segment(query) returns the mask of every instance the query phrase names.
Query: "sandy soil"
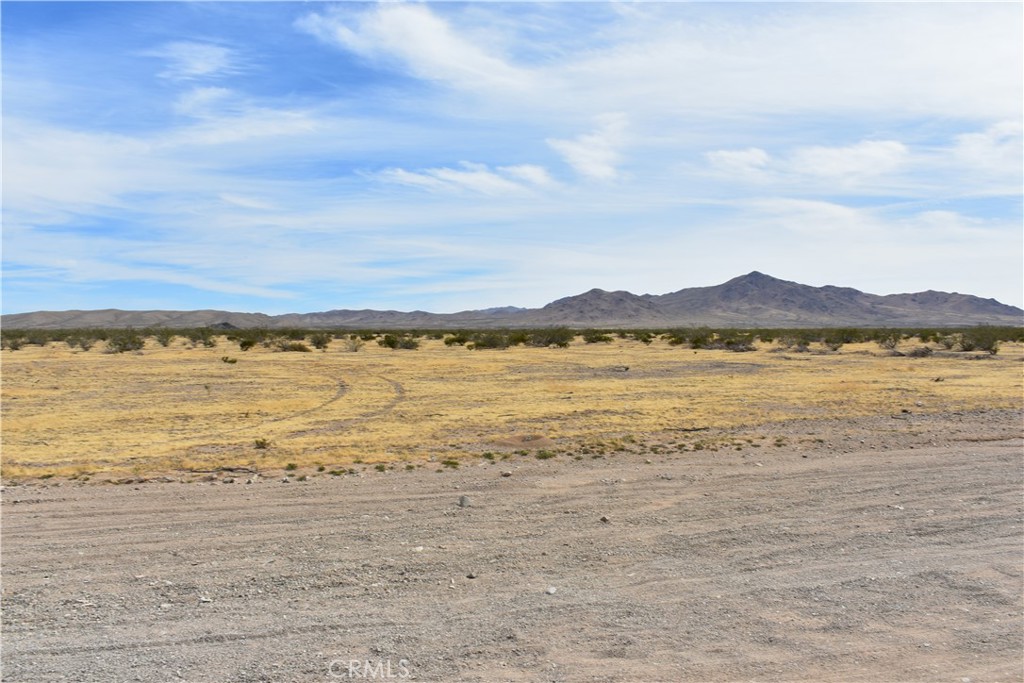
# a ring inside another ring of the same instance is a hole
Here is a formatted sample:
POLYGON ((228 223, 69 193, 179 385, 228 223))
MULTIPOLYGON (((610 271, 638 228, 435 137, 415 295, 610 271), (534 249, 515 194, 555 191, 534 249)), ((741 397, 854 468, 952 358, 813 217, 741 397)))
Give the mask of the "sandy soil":
POLYGON ((145 483, 117 486, 60 482, 6 487, 3 493, 3 681, 312 681, 357 680, 483 681, 1019 681, 1024 676, 1022 600, 1022 415, 1016 410, 776 424, 769 436, 815 436, 794 446, 658 456, 621 455, 581 460, 522 457, 449 469, 376 472, 303 481, 227 476, 203 484, 145 483))

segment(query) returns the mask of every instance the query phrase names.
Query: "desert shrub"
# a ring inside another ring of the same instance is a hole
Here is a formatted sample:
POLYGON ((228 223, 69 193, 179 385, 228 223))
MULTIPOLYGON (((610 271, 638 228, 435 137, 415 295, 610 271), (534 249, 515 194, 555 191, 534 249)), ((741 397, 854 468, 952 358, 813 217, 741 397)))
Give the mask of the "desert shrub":
POLYGON ((378 345, 395 350, 399 349, 414 350, 419 348, 419 341, 411 336, 399 336, 392 334, 385 334, 384 337, 378 340, 378 345))
POLYGON ((318 350, 325 351, 334 337, 330 334, 325 332, 319 332, 310 335, 309 340, 312 345, 318 350))
POLYGON ((588 344, 601 343, 610 343, 614 340, 610 335, 599 331, 589 330, 583 333, 582 335, 584 342, 588 344))
POLYGON ((358 335, 352 334, 345 340, 344 345, 345 350, 349 352, 358 352, 366 344, 358 335))
POLYGON ((650 345, 654 339, 654 334, 650 332, 643 331, 633 333, 632 337, 636 340, 646 345, 650 345))
POLYGON ((901 332, 896 330, 885 330, 878 333, 876 341, 881 348, 888 350, 894 350, 902 340, 903 336, 901 332))
POLYGON ((802 331, 800 332, 793 332, 784 334, 779 337, 779 342, 781 346, 787 350, 795 352, 808 352, 810 344, 813 341, 808 333, 802 331))
POLYGON ((465 333, 460 332, 447 336, 444 340, 444 344, 447 346, 451 346, 458 345, 463 346, 470 341, 470 337, 465 333))
POLYGON ((228 356, 223 356, 222 358, 221 356, 221 361, 228 364, 234 364, 238 363, 236 358, 232 358, 228 356))
POLYGON ((467 347, 475 350, 486 349, 505 349, 510 346, 509 335, 505 333, 493 331, 483 332, 473 334, 467 347))
POLYGON ((909 357, 918 358, 927 357, 933 355, 934 351, 931 347, 924 346, 920 346, 908 352, 907 354, 909 357))
POLYGON ((735 333, 716 341, 713 346, 735 352, 749 352, 755 350, 754 341, 754 335, 747 333, 735 333))
POLYGON ((712 344, 715 338, 714 332, 707 328, 701 328, 691 332, 688 339, 690 348, 695 349, 703 349, 712 348, 712 344))
POLYGON ((77 347, 82 349, 83 351, 87 351, 91 349, 95 343, 95 340, 86 335, 80 336, 76 334, 73 334, 66 337, 64 341, 69 348, 73 349, 77 347))
POLYGON ((257 343, 257 339, 249 337, 251 338, 240 339, 238 343, 241 351, 248 351, 252 349, 257 343))
POLYGON ((176 336, 173 331, 165 328, 159 328, 153 331, 152 335, 162 347, 168 347, 176 336))
POLYGON ((689 344, 689 333, 684 330, 672 330, 661 335, 662 339, 666 340, 669 345, 674 346, 679 346, 689 344))
POLYGON ((129 328, 124 330, 119 330, 112 334, 107 340, 107 353, 122 353, 140 350, 144 347, 144 338, 133 329, 129 328))
POLYGON ((201 345, 205 347, 211 348, 217 345, 216 337, 213 330, 209 328, 198 328, 186 331, 185 335, 192 343, 195 347, 201 345))
POLYGON ((540 347, 552 347, 565 348, 569 346, 571 342, 575 337, 575 333, 570 329, 563 327, 547 328, 531 331, 528 337, 530 345, 540 347))
POLYGON ((952 350, 957 346, 958 340, 955 335, 941 335, 937 341, 944 349, 948 350, 952 350))
POLYGON ((254 447, 257 449, 264 450, 270 448, 270 441, 265 438, 258 438, 254 440, 254 447))
POLYGON ((26 342, 25 338, 21 336, 9 335, 11 336, 6 335, 2 337, 2 347, 14 351, 20 350, 26 342))
POLYGON ((998 328, 990 327, 977 327, 966 331, 961 334, 961 348, 967 343, 972 348, 963 348, 963 350, 968 351, 978 350, 985 351, 993 355, 997 354, 999 349, 1000 335, 998 328))
POLYGON ((402 336, 399 340, 397 349, 415 350, 419 348, 420 342, 415 337, 407 336, 402 336))
POLYGON ((530 344, 531 335, 527 330, 515 330, 508 333, 508 342, 509 346, 515 346, 530 344))
POLYGON ((280 340, 277 344, 277 349, 282 352, 312 352, 312 349, 304 343, 300 341, 296 341, 280 340))
POLYGON ((373 332, 363 332, 358 335, 362 341, 367 342, 375 340, 377 338, 377 334, 373 332))
POLYGON ((959 333, 954 336, 956 340, 956 346, 960 351, 969 352, 976 350, 976 344, 973 338, 963 333, 959 333))

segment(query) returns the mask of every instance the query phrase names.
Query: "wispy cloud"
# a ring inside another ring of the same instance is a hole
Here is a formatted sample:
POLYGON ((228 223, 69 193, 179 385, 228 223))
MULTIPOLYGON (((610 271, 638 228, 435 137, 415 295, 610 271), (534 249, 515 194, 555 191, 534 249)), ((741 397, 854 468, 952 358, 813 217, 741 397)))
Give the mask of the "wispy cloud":
POLYGON ((518 89, 527 86, 531 80, 528 72, 510 64, 499 55, 463 35, 425 5, 397 4, 384 4, 353 15, 347 9, 308 14, 296 21, 296 26, 323 41, 375 61, 394 62, 421 78, 447 83, 457 87, 518 89))
POLYGON ((239 68, 236 52, 231 49, 220 45, 188 41, 172 41, 142 53, 145 56, 160 58, 166 61, 166 67, 158 74, 164 78, 177 81, 184 81, 217 77, 237 72, 239 68))
POLYGON ((566 162, 580 174, 586 177, 599 180, 612 180, 618 176, 617 166, 620 160, 620 151, 624 141, 624 134, 627 124, 627 117, 620 113, 599 115, 597 130, 568 140, 560 139, 547 139, 548 144, 562 156, 566 162))

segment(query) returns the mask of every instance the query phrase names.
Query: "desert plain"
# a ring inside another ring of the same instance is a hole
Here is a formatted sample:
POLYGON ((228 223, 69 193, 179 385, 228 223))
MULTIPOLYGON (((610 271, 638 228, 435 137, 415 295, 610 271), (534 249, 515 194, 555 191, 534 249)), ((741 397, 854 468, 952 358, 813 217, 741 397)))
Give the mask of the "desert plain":
MULTIPOLYGON (((108 354, 53 344, 3 353, 3 678, 12 681, 314 681, 382 679, 436 681, 1017 681, 1024 677, 1022 441, 1024 347, 1005 343, 997 354, 936 351, 927 357, 896 356, 870 343, 799 353, 768 343, 747 354, 617 339, 609 343, 472 351, 428 338, 418 350, 391 350, 369 343, 353 354, 335 342, 325 352, 283 353, 259 347, 243 352, 223 338, 214 348, 192 348, 181 338, 165 348, 150 341, 140 353, 108 354)), ((904 353, 922 345, 907 339, 904 353)))

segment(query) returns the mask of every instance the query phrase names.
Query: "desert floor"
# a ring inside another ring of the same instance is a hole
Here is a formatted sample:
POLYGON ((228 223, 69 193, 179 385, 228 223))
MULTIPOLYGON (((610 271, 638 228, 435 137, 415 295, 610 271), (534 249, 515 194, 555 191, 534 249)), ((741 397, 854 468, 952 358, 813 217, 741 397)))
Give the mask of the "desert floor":
POLYGON ((837 355, 700 354, 668 348, 631 351, 621 346, 493 354, 460 350, 469 365, 445 364, 450 349, 402 352, 242 355, 227 349, 159 350, 138 357, 72 356, 57 348, 5 354, 5 476, 2 498, 3 681, 319 681, 346 680, 497 681, 1020 681, 1023 675, 1024 481, 1019 350, 994 358, 881 358, 865 349, 837 355), (284 409, 266 376, 300 361, 326 365, 284 409), (220 389, 259 403, 260 419, 229 429, 203 397, 220 389), (412 365, 430 360, 444 367, 453 408, 447 408, 412 365), (51 418, 76 434, 33 436, 46 396, 61 407, 51 418), (185 457, 161 444, 150 468, 135 449, 155 432, 176 437, 185 457), (152 400, 117 394, 113 369, 89 385, 86 361, 119 370, 121 379, 152 400), (111 411, 90 429, 72 406, 111 411), (163 404, 160 394, 194 393, 195 405, 163 404), (476 384, 470 398, 458 386, 491 373, 501 381, 476 384), (378 438, 385 444, 372 460, 355 457, 378 438), (195 364, 192 375, 173 370, 172 356, 195 364), (184 414, 202 427, 196 436, 177 424, 184 414), (259 362, 267 372, 219 376, 259 362), (170 375, 148 377, 164 353, 170 375), (272 447, 253 450, 254 436, 265 435, 272 447))

